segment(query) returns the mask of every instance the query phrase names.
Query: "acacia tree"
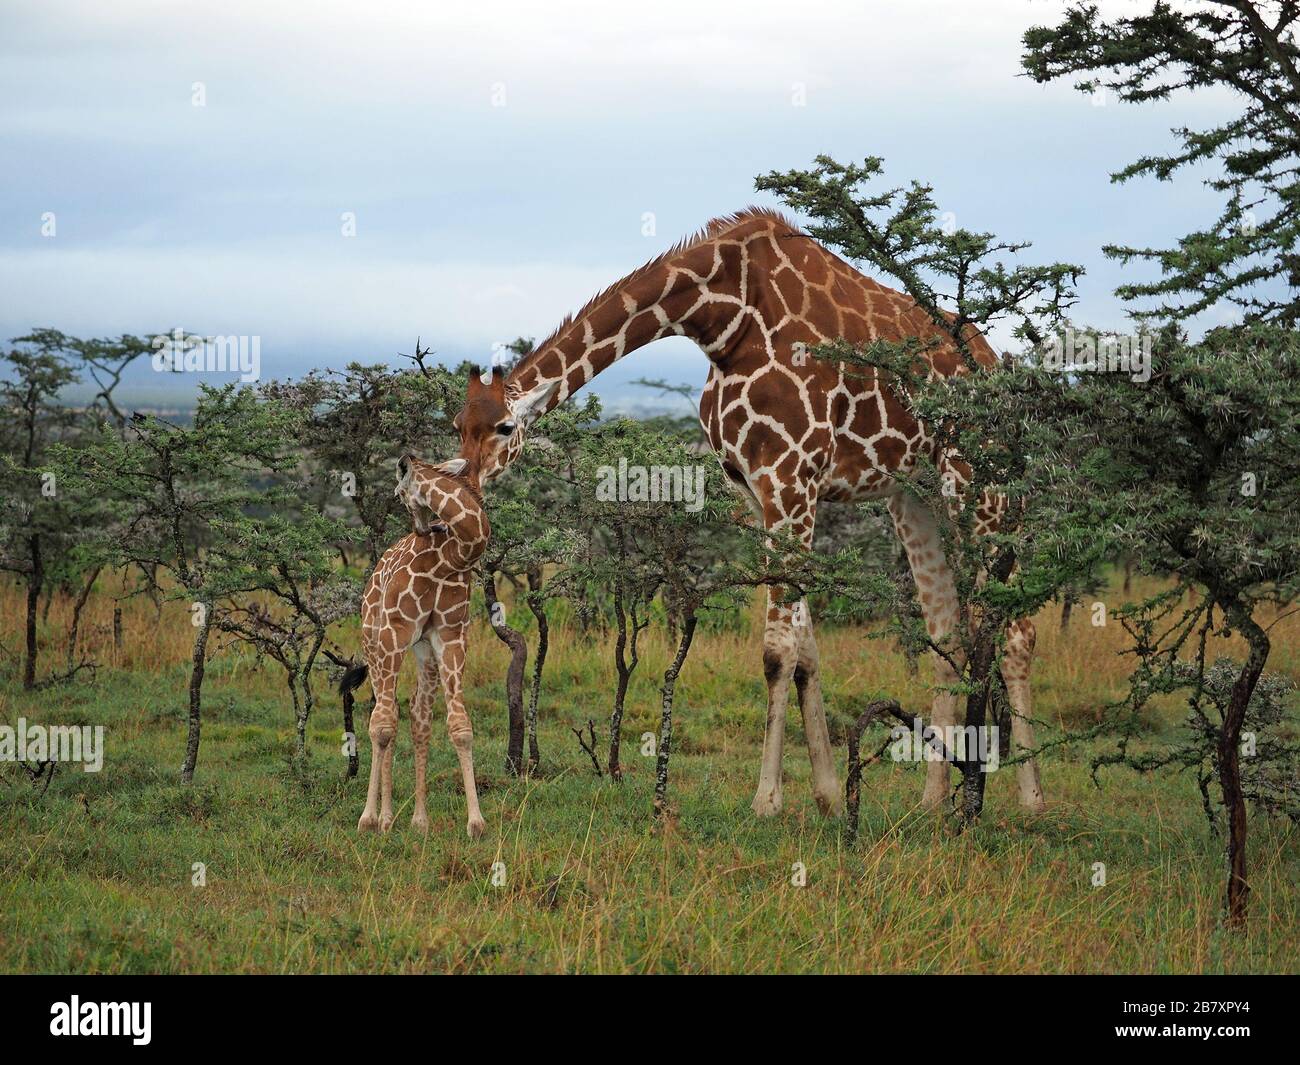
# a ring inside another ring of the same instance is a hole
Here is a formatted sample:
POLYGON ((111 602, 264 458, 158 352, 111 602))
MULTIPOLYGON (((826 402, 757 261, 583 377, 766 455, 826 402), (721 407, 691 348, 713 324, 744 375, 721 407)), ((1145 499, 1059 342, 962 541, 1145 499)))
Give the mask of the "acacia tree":
POLYGON ((30 690, 35 684, 38 651, 37 632, 39 599, 47 577, 46 568, 55 541, 69 528, 64 498, 59 495, 57 482, 41 475, 38 469, 53 444, 70 433, 75 421, 70 410, 58 402, 59 393, 78 378, 72 366, 56 353, 13 348, 2 356, 8 371, 0 381, 0 474, 10 487, 0 505, 0 568, 18 575, 26 587, 25 649, 22 673, 24 688, 30 690))
MULTIPOLYGON (((1109 493, 1099 501, 1075 497, 1080 513, 1102 504, 1099 518, 1118 517, 1116 534, 1145 566, 1174 573, 1179 591, 1196 585, 1205 596, 1165 633, 1151 636, 1139 621, 1143 667, 1135 675, 1133 705, 1141 705, 1147 693, 1177 683, 1177 654, 1194 633, 1202 651, 1190 679, 1192 714, 1198 714, 1206 691, 1204 640, 1215 627, 1237 631, 1250 648, 1226 699, 1218 699, 1217 775, 1228 824, 1227 918, 1231 926, 1242 927, 1247 909, 1246 806, 1238 741, 1270 649, 1267 632, 1255 618, 1260 602, 1294 597, 1300 560, 1295 469, 1300 461, 1296 425, 1300 298, 1300 50, 1294 37, 1300 8, 1293 0, 1219 0, 1187 10, 1161 0, 1137 15, 1107 21, 1093 4, 1073 4, 1056 26, 1038 26, 1025 33, 1024 69, 1038 82, 1081 75, 1075 86, 1084 92, 1109 91, 1125 102, 1165 101, 1173 92, 1217 87, 1232 91, 1241 109, 1216 127, 1176 130, 1178 151, 1138 159, 1111 177, 1119 183, 1148 175, 1166 181, 1190 167, 1209 168, 1207 184, 1224 198, 1218 217, 1166 249, 1106 246, 1105 253, 1125 263, 1148 262, 1159 266, 1160 278, 1123 284, 1116 294, 1135 303, 1135 315, 1178 324, 1219 305, 1238 310, 1242 325, 1216 329, 1194 343, 1172 324, 1160 330, 1159 365, 1148 388, 1134 389, 1121 378, 1108 391, 1105 418, 1115 437, 1077 420, 1080 411, 1097 412, 1100 398, 1091 380, 1059 406, 1063 414, 1113 451, 1116 468, 1148 477, 1139 493, 1113 482, 1100 465, 1073 471, 1065 485, 1084 493, 1104 481, 1109 493)), ((1163 609, 1153 601, 1138 608, 1140 617, 1163 609)))
POLYGON ((1148 571, 1172 574, 1174 588, 1124 611, 1141 663, 1114 727, 1127 736, 1140 724, 1140 713, 1155 693, 1188 690, 1191 710, 1206 722, 1217 720, 1217 781, 1228 824, 1227 914, 1232 926, 1244 922, 1248 890, 1246 856, 1246 797, 1241 778, 1241 734, 1271 647, 1267 631, 1257 616, 1262 604, 1290 602, 1300 590, 1300 423, 1300 339, 1293 331, 1260 325, 1217 330, 1192 343, 1171 326, 1156 341, 1150 382, 1142 383, 1121 375, 1088 375, 1066 385, 1059 374, 1021 367, 1001 387, 960 406, 985 408, 984 433, 1005 432, 1010 421, 1024 426, 1022 440, 1037 456, 1021 484, 1042 501, 1035 517, 1039 550, 1046 554, 1123 551, 1148 571), (1206 640, 1214 633, 1242 635, 1249 649, 1226 699, 1206 697, 1206 640), (1180 660, 1190 651, 1195 669, 1189 674, 1180 660), (1193 605, 1178 610, 1190 592, 1193 605), (1072 458, 1061 457, 1065 440, 1072 458))
POLYGON ((66 671, 41 683, 50 683, 71 677, 90 664, 76 660, 81 615, 101 568, 79 547, 84 533, 99 527, 109 516, 95 497, 75 497, 61 492, 57 479, 40 467, 53 444, 69 444, 109 423, 120 431, 124 419, 112 396, 127 366, 151 347, 147 339, 129 335, 113 338, 79 339, 51 329, 38 329, 14 341, 0 359, 8 367, 0 378, 0 469, 11 489, 0 501, 0 568, 17 574, 26 585, 27 603, 23 674, 25 688, 36 686, 38 603, 43 593, 47 613, 56 587, 75 597, 67 640, 66 671), (89 380, 95 390, 89 401, 72 405, 64 392, 89 380))
POLYGON ((191 783, 198 758, 202 719, 202 686, 216 604, 228 597, 253 593, 265 587, 264 554, 251 548, 249 518, 269 500, 263 488, 267 478, 287 474, 293 469, 292 444, 299 432, 296 418, 283 407, 260 402, 253 391, 229 386, 217 390, 203 386, 191 426, 181 426, 152 415, 133 414, 124 436, 106 428, 74 449, 63 445, 53 448, 47 465, 71 494, 80 498, 98 498, 115 511, 113 535, 102 535, 91 545, 106 565, 139 567, 144 573, 167 572, 173 583, 160 591, 170 599, 188 601, 194 630, 189 683, 188 732, 181 781, 191 783))
MULTIPOLYGON (((313 678, 332 623, 356 614, 361 582, 335 571, 331 564, 332 546, 349 540, 349 532, 337 522, 317 513, 301 512, 243 516, 217 530, 230 541, 220 549, 227 583, 235 589, 216 602, 216 627, 274 660, 284 669, 295 718, 295 754, 300 760, 307 756, 306 731, 315 702, 313 678), (269 597, 279 609, 262 601, 269 597)), ((294 494, 281 488, 263 500, 287 511, 294 511, 294 494)))
POLYGON ((1188 169, 1209 168, 1208 187, 1223 195, 1223 209, 1209 225, 1185 235, 1170 249, 1106 245, 1104 252, 1123 263, 1144 262, 1160 268, 1157 280, 1127 282, 1116 289, 1119 297, 1136 303, 1135 312, 1158 322, 1185 320, 1220 304, 1236 307, 1247 321, 1263 320, 1290 327, 1300 324, 1300 105, 1300 49, 1295 38, 1300 6, 1292 0, 1212 0, 1189 8, 1160 0, 1138 14, 1107 20, 1093 3, 1072 3, 1057 25, 1033 27, 1024 34, 1023 67, 1038 83, 1074 77, 1081 92, 1113 92, 1120 101, 1144 104, 1212 87, 1226 89, 1240 102, 1240 110, 1218 125, 1202 129, 1175 128, 1179 149, 1167 154, 1143 156, 1111 176, 1115 183, 1151 176, 1166 182, 1188 169))
POLYGON ((650 607, 663 585, 666 560, 651 547, 646 536, 651 526, 667 517, 668 508, 681 505, 680 501, 632 501, 602 490, 610 471, 618 469, 620 462, 635 468, 675 464, 683 457, 679 443, 642 423, 619 419, 582 431, 574 455, 574 490, 569 499, 565 521, 576 535, 564 569, 555 581, 559 589, 574 598, 586 598, 588 589, 596 586, 608 590, 615 633, 613 659, 616 678, 610 715, 607 767, 612 780, 622 782, 621 737, 628 688, 640 661, 640 637, 651 621, 650 607))

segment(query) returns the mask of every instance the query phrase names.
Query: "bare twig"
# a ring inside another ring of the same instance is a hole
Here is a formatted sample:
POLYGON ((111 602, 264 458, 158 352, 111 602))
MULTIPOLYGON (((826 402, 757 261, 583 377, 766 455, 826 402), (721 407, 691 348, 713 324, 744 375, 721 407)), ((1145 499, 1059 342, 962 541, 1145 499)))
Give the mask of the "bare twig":
POLYGON ((587 727, 589 739, 584 738, 581 728, 570 728, 578 739, 580 745, 590 758, 597 776, 604 777, 603 771, 595 751, 595 745, 596 741, 593 721, 588 718, 587 727))

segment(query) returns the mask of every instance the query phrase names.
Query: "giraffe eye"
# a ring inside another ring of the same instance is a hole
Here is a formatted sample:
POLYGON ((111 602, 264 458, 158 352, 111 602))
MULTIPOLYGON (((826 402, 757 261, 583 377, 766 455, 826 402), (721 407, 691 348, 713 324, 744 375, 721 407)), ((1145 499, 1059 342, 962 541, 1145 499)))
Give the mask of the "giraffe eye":
POLYGON ((507 421, 498 425, 496 430, 499 435, 506 436, 511 436, 514 432, 517 424, 513 421, 507 421))

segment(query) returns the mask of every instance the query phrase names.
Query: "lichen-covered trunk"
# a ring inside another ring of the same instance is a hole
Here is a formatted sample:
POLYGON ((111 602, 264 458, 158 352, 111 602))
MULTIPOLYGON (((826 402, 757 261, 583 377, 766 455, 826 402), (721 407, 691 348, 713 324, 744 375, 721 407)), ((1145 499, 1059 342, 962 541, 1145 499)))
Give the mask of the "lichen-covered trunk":
POLYGON ((961 819, 964 824, 970 824, 978 820, 982 813, 986 779, 983 762, 979 755, 979 744, 976 738, 986 725, 990 691, 990 673, 995 651, 990 625, 981 628, 972 651, 970 670, 972 690, 968 696, 965 720, 967 748, 958 764, 962 777, 961 819))
POLYGON ((301 760, 305 757, 306 749, 306 739, 305 741, 307 715, 304 710, 303 701, 300 695, 298 683, 298 674, 292 670, 287 673, 287 685, 290 691, 295 718, 295 759, 301 760))
POLYGON ((1228 826, 1226 909, 1228 927, 1243 930, 1246 922, 1249 887, 1247 868, 1247 810, 1240 772, 1240 746, 1242 729, 1249 704, 1268 657, 1271 645, 1267 633, 1256 624, 1245 609, 1237 603, 1230 607, 1222 603, 1233 626, 1247 639, 1250 650, 1232 691, 1220 734, 1218 752, 1219 778, 1228 826))
POLYGON ((181 773, 182 784, 190 784, 193 779, 199 752, 201 729, 201 690, 205 668, 206 648, 210 631, 212 605, 204 602, 201 623, 195 636, 192 652, 192 662, 189 686, 189 713, 186 751, 181 773))
POLYGON ((525 726, 523 696, 523 679, 526 666, 527 646, 522 634, 508 625, 503 604, 498 599, 493 571, 485 567, 482 585, 490 623, 497 637, 510 649, 511 655, 506 677, 509 730, 508 746, 505 764, 506 771, 517 776, 522 774, 524 769, 524 742, 525 726))
POLYGON ((34 533, 27 537, 30 557, 30 569, 28 573, 26 604, 26 645, 23 672, 23 688, 29 691, 34 687, 38 649, 37 642, 37 617, 40 593, 44 578, 43 559, 39 534, 34 533))
POLYGON ((542 577, 540 569, 530 568, 526 574, 529 588, 528 605, 536 620, 538 631, 538 641, 532 677, 529 701, 526 716, 526 725, 529 754, 529 771, 533 772, 540 766, 540 759, 537 726, 541 682, 549 644, 549 628, 548 619, 541 599, 542 577))
POLYGON ((629 682, 635 663, 629 666, 626 654, 628 643, 628 621, 623 598, 623 590, 620 584, 614 591, 614 607, 617 629, 614 655, 617 678, 613 708, 611 713, 608 764, 609 774, 614 781, 621 783, 623 776, 620 760, 621 736, 621 724, 629 682))
POLYGON ((67 669, 70 675, 75 667, 75 660, 81 617, 91 592, 100 572, 100 567, 95 567, 82 588, 75 603, 69 631, 67 654, 67 669))
POLYGON ((297 756, 304 759, 307 755, 306 731, 314 705, 314 691, 312 683, 312 673, 316 659, 324 642, 326 634, 324 626, 316 619, 314 626, 312 642, 302 662, 298 675, 298 679, 302 692, 301 706, 297 707, 297 756))
POLYGON ((681 634, 676 655, 673 661, 665 672, 661 708, 661 727, 656 765, 656 779, 654 799, 654 812, 657 817, 665 810, 672 737, 672 716, 675 685, 690 648, 697 622, 694 610, 689 609, 684 612, 681 634))

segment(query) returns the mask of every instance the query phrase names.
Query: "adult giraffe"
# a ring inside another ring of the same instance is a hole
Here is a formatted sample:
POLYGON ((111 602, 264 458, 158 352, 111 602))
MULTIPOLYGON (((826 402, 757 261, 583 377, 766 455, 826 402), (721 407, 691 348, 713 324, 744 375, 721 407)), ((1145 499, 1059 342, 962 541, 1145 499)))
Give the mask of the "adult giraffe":
MULTIPOLYGON (((936 373, 947 376, 965 369, 954 343, 913 300, 862 275, 774 211, 752 208, 718 220, 601 292, 516 365, 508 377, 497 370, 488 384, 472 374, 465 408, 457 418, 462 456, 485 482, 518 458, 528 426, 623 356, 659 338, 678 334, 694 340, 712 364, 700 405, 701 422, 727 476, 747 495, 768 530, 787 530, 811 544, 817 502, 885 499, 908 558, 929 633, 939 643, 951 636, 958 621, 959 604, 934 517, 921 503, 897 489, 893 475, 907 472, 922 454, 934 454, 935 442, 894 394, 871 372, 846 376, 842 367, 810 356, 809 347, 839 338, 855 343, 915 337, 939 341, 925 353, 936 373)), ((752 805, 758 815, 776 814, 782 806, 782 749, 790 681, 797 689, 812 768, 814 796, 823 813, 838 813, 842 800, 831 753, 820 686, 818 653, 806 604, 785 604, 770 590, 762 658, 768 689, 768 714, 759 784, 752 805)), ((1029 678, 1034 639, 1033 624, 1026 620, 1010 625, 1003 669, 1013 713, 1014 748, 1033 748, 1029 678)), ((937 727, 956 723, 956 696, 942 689, 956 680, 953 665, 934 655, 937 684, 931 719, 937 727)), ((1027 761, 1016 768, 1022 805, 1039 809, 1043 801, 1036 765, 1027 761)), ((931 761, 922 802, 937 807, 947 795, 949 765, 931 761)), ((997 356, 974 329, 968 344, 980 365, 993 365, 997 356)), ((964 486, 970 468, 949 456, 937 456, 945 473, 964 486)), ((1000 508, 981 502, 980 522, 992 529, 1000 508)))

